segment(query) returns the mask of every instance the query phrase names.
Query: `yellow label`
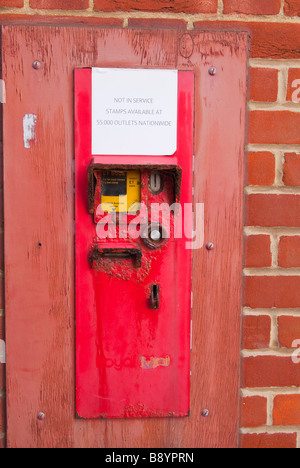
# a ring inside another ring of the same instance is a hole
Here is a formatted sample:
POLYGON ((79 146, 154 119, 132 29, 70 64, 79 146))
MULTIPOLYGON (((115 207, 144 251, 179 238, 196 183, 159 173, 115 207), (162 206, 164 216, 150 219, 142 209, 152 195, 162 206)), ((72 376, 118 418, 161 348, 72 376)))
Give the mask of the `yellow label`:
POLYGON ((121 212, 136 213, 136 204, 141 202, 141 175, 139 171, 103 171, 101 177, 101 202, 103 211, 110 212, 121 212))

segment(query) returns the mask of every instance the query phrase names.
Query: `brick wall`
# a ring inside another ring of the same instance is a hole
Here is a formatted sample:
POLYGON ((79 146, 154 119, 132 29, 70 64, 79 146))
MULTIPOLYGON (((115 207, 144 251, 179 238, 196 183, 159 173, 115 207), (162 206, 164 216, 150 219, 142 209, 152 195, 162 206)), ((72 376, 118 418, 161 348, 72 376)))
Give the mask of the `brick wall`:
MULTIPOLYGON (((242 365, 240 443, 241 447, 269 447, 300 448, 300 358, 300 301, 300 0, 75 0, 0 0, 0 21, 16 21, 57 22, 117 25, 123 27, 139 26, 160 27, 174 27, 184 29, 214 28, 247 29, 251 36, 251 49, 249 61, 249 111, 247 155, 248 161, 245 216, 245 248, 242 365)), ((5 445, 4 386, 4 364, 0 364, 0 447, 5 445)), ((4 303, 0 299, 0 339, 4 337, 4 303)), ((3 271, 3 254, 0 259, 3 271)), ((0 276, 3 282, 3 272, 0 276)))

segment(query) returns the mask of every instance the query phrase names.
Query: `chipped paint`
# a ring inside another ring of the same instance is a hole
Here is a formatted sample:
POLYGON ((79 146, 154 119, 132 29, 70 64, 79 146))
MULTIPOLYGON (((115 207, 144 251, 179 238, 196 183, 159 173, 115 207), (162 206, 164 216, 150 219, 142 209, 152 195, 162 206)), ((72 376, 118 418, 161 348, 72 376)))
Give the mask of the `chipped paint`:
POLYGON ((129 405, 124 408, 124 410, 123 417, 128 418, 138 417, 139 418, 160 417, 166 417, 183 416, 183 415, 172 412, 168 412, 166 413, 162 411, 153 410, 149 408, 144 404, 140 402, 135 405, 129 405))
POLYGON ((6 88, 5 81, 1 79, 0 80, 0 103, 4 104, 5 102, 6 104, 6 88))
POLYGON ((6 347, 5 342, 4 340, 0 340, 0 362, 1 364, 5 364, 6 362, 6 347))
POLYGON ((24 148, 28 149, 31 148, 31 143, 32 141, 36 142, 37 141, 36 136, 36 130, 37 116, 34 114, 26 114, 23 118, 23 132, 24 148))
POLYGON ((157 357, 151 356, 148 360, 146 357, 142 356, 140 357, 141 365, 140 367, 144 369, 154 369, 158 367, 168 367, 170 364, 170 356, 167 355, 165 358, 161 357, 157 357))
MULTIPOLYGON (((111 258, 108 256, 98 255, 97 252, 96 242, 90 249, 88 255, 89 263, 93 269, 99 272, 105 273, 112 277, 125 281, 135 281, 139 283, 143 282, 150 272, 152 261, 156 259, 156 255, 143 255, 140 259, 141 262, 140 267, 136 268, 136 262, 131 258, 111 258)), ((150 296, 150 290, 149 292, 149 298, 150 296)))

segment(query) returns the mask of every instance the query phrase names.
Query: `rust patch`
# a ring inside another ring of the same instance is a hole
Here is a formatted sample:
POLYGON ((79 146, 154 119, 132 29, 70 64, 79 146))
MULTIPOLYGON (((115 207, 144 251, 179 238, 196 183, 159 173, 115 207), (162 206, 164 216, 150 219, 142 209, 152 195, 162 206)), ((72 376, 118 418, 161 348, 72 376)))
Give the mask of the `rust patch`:
POLYGON ((150 272, 152 261, 156 259, 156 255, 151 257, 144 255, 137 258, 141 262, 139 267, 136 266, 136 257, 128 258, 122 258, 118 257, 112 258, 106 256, 98 255, 96 246, 92 246, 88 255, 88 260, 90 265, 94 270, 125 281, 135 281, 139 283, 143 282, 150 272))
POLYGON ((95 247, 89 255, 89 262, 92 267, 97 266, 99 260, 103 258, 118 259, 134 259, 134 264, 136 268, 140 268, 141 266, 142 253, 140 249, 130 248, 117 248, 119 247, 111 248, 106 248, 98 249, 98 247, 95 247))

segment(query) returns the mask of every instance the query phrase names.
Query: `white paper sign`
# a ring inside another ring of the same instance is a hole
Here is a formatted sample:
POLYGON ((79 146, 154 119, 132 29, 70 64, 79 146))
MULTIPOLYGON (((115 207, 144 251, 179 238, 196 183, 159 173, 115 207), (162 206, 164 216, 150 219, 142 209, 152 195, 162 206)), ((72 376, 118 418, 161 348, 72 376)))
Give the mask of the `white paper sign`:
POLYGON ((158 156, 175 154, 177 147, 177 110, 178 88, 178 70, 114 69, 92 68, 92 155, 151 155, 158 156))

